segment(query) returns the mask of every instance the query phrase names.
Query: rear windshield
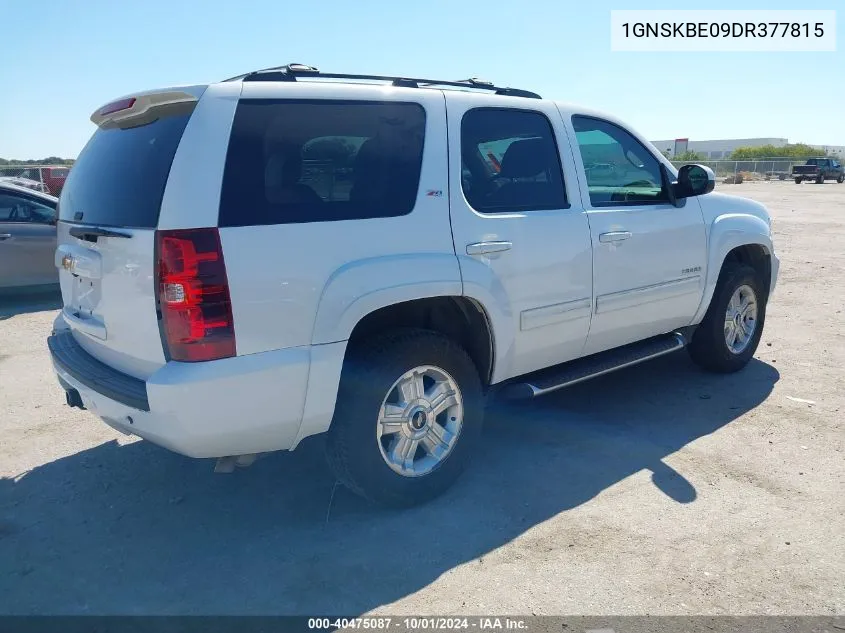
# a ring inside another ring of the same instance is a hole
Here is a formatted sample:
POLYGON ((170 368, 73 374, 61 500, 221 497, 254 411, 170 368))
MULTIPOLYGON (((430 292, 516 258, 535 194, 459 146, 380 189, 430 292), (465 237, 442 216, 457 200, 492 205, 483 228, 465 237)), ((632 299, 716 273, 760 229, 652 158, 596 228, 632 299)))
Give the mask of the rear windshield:
POLYGON ((85 147, 72 167, 61 196, 59 220, 88 224, 142 228, 156 228, 164 189, 175 152, 190 117, 190 113, 164 117, 145 125, 126 129, 98 129, 85 147))
POLYGON ((425 110, 416 103, 312 100, 241 100, 235 114, 222 185, 219 226, 240 226, 332 221, 405 215, 412 211, 417 198, 425 132, 425 110))

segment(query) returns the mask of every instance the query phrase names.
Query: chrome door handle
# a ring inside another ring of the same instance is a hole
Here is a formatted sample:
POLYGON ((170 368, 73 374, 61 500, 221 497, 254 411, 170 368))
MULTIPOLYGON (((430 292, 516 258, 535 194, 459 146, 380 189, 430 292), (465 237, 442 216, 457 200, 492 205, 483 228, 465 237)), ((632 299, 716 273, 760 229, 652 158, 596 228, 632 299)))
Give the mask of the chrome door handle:
POLYGON ((508 241, 485 241, 483 242, 474 243, 466 245, 466 251, 468 255, 480 255, 503 252, 512 249, 512 242, 508 241))
POLYGON ((0 234, 0 240, 4 240, 9 239, 13 236, 10 234, 0 234))
POLYGON ((603 233, 599 235, 599 241, 603 243, 617 242, 618 241, 626 240, 632 237, 632 233, 628 231, 615 231, 611 232, 603 233))

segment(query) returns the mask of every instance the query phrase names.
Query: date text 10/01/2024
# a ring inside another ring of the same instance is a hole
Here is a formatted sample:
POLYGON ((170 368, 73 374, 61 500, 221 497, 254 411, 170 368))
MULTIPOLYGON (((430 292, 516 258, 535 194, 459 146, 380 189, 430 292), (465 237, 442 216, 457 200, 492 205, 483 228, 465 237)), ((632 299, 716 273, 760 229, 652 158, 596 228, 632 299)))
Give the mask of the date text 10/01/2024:
POLYGON ((477 630, 481 631, 506 630, 523 630, 527 628, 526 622, 521 619, 492 617, 467 618, 463 617, 406 617, 400 618, 384 617, 362 618, 308 618, 308 628, 315 630, 355 629, 374 630, 477 630))

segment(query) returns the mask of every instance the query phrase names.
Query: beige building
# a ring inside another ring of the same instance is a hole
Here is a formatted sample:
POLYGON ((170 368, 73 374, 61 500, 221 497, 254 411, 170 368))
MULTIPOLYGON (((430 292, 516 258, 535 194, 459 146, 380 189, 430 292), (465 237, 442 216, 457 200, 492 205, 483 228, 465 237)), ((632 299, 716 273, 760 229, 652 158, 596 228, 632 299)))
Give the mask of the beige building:
MULTIPOLYGON (((734 150, 741 147, 759 147, 769 145, 780 147, 788 144, 788 138, 749 138, 747 139, 731 139, 698 141, 688 140, 687 145, 688 150, 696 152, 711 160, 728 159, 734 150)), ((821 154, 827 153, 845 158, 845 146, 839 145, 821 145, 811 144, 811 146, 819 149, 821 154)), ((667 152, 670 157, 675 153, 676 139, 669 140, 651 141, 660 152, 667 152)))
MULTIPOLYGON (((759 147, 769 145, 780 147, 788 144, 788 140, 784 138, 748 138, 746 139, 730 139, 697 141, 689 140, 687 144, 688 150, 701 154, 711 160, 727 159, 734 150, 743 147, 759 147)), ((669 140, 651 141, 660 152, 668 152, 670 157, 675 153, 676 139, 669 140)))

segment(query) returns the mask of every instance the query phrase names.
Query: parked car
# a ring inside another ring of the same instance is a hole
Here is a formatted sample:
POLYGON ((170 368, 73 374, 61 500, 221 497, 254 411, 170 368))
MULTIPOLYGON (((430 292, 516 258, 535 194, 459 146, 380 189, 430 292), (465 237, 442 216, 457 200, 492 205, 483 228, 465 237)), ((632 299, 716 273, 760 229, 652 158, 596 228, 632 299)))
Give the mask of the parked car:
POLYGON ((14 185, 43 193, 50 193, 48 186, 42 182, 25 177, 17 176, 6 176, 4 177, 0 177, 0 183, 2 183, 14 185))
POLYGON ((585 165, 585 171, 587 178, 588 184, 596 183, 597 185, 601 181, 609 179, 613 179, 616 175, 616 167, 614 164, 606 163, 594 163, 589 165, 585 165))
POLYGON ((805 165, 795 165, 792 170, 792 175, 796 184, 800 184, 806 180, 811 180, 819 184, 823 183, 827 179, 831 179, 835 180, 839 183, 845 182, 845 172, 842 165, 837 159, 829 158, 812 158, 807 160, 805 165))
POLYGON ((45 286, 59 284, 59 275, 53 260, 56 247, 56 198, 0 179, 0 289, 20 288, 26 286, 45 286))
POLYGON ((64 305, 47 343, 68 404, 89 409, 110 425, 185 455, 217 458, 223 471, 269 451, 295 449, 305 437, 324 433, 329 460, 340 481, 367 498, 392 506, 418 503, 441 493, 455 481, 478 446, 487 397, 533 398, 610 371, 686 348, 695 362, 714 372, 732 373, 746 366, 757 348, 779 267, 766 208, 748 199, 713 193, 715 174, 705 166, 687 165, 677 170, 643 137, 612 116, 472 79, 462 82, 320 73, 309 67, 290 65, 254 72, 217 83, 133 94, 100 108, 90 118, 99 127, 76 161, 61 197, 57 255, 64 305), (343 140, 355 153, 338 161, 314 150, 308 184, 302 179, 302 147, 327 138, 343 140), (616 161, 617 179, 589 185, 581 155, 594 153, 593 143, 616 161), (333 170, 350 165, 349 186, 329 196, 333 170), (481 150, 505 145, 498 170, 481 150))

